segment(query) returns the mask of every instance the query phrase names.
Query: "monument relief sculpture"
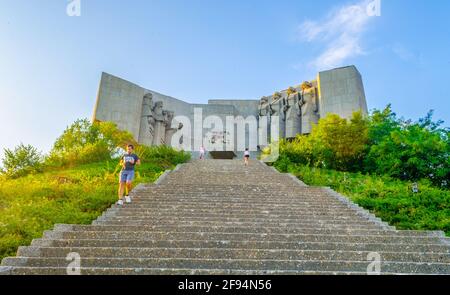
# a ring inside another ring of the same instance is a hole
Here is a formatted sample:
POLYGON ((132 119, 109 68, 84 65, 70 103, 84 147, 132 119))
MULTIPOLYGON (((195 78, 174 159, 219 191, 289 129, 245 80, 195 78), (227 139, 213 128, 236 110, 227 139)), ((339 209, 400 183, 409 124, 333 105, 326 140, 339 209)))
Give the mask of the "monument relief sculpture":
POLYGON ((164 144, 170 145, 173 134, 179 130, 182 129, 183 125, 182 123, 179 123, 177 127, 178 128, 172 128, 172 124, 174 116, 174 112, 170 111, 163 111, 164 119, 165 131, 165 135, 164 144))
POLYGON ((153 114, 152 118, 154 119, 154 131, 153 144, 156 145, 160 145, 164 144, 165 138, 166 126, 165 121, 165 117, 163 109, 163 102, 161 101, 157 101, 159 102, 155 102, 155 104, 153 108, 153 114))
MULTIPOLYGON (((284 107, 285 103, 280 93, 276 92, 272 97, 272 101, 270 105, 270 117, 271 115, 270 122, 271 126, 276 124, 277 126, 278 124, 277 130, 278 128, 279 136, 280 138, 284 138, 285 130, 285 124, 284 107), (273 116, 277 116, 279 118, 276 121, 272 119, 273 116)), ((275 138, 271 138, 271 140, 278 140, 278 138, 274 139, 275 138)))
POLYGON ((263 97, 260 99, 259 110, 259 115, 260 117, 265 116, 267 116, 269 111, 269 101, 268 97, 263 97))
POLYGON ((146 93, 143 98, 142 109, 141 122, 139 132, 139 142, 145 145, 153 145, 154 125, 154 121, 152 113, 153 105, 153 95, 150 93, 146 93))
POLYGON ((301 92, 301 96, 298 104, 300 108, 301 112, 301 134, 311 134, 313 124, 317 124, 319 119, 318 110, 318 98, 316 86, 315 88, 312 83, 308 82, 303 82, 301 86, 302 91, 301 92))
POLYGON ((152 145, 161 145, 165 144, 170 145, 172 136, 176 131, 183 128, 183 124, 180 122, 176 128, 172 128, 172 123, 174 116, 174 111, 163 110, 163 102, 161 101, 153 103, 153 97, 152 93, 148 93, 143 96, 141 120, 139 132, 139 142, 145 145, 151 146, 152 145))
POLYGON ((260 147, 264 147, 269 144, 270 132, 270 107, 269 98, 267 97, 262 97, 259 104, 258 109, 258 129, 259 143, 260 147))
POLYGON ((287 92, 288 96, 286 99, 286 104, 284 108, 286 120, 285 127, 286 130, 285 135, 286 138, 294 138, 299 132, 300 134, 301 126, 300 108, 298 103, 300 99, 300 94, 297 90, 293 89, 287 92))
MULTIPOLYGON (((203 118, 198 119, 196 109, 201 108, 206 113, 224 119, 230 116, 248 118, 245 123, 245 131, 242 137, 234 133, 225 147, 229 150, 235 152, 242 147, 237 141, 245 142, 261 149, 279 138, 293 138, 300 134, 311 134, 312 126, 329 113, 333 113, 347 119, 351 118, 354 111, 361 111, 363 115, 368 113, 362 77, 355 66, 346 66, 319 72, 314 78, 295 87, 290 87, 282 91, 277 91, 270 95, 266 95, 259 99, 211 99, 205 104, 194 104, 147 89, 125 80, 107 73, 102 73, 98 94, 94 110, 93 121, 116 123, 119 129, 129 131, 138 143, 148 145, 160 145, 164 144, 187 149, 197 149, 196 144, 200 136, 195 129, 195 124, 202 126, 203 118), (256 124, 247 122, 256 118, 256 124), (177 142, 171 142, 178 133, 177 142), (184 132, 177 133, 182 127, 184 132), (184 122, 184 127, 178 122, 184 122)), ((225 141, 224 136, 216 138, 216 142, 225 141)), ((201 134, 203 138, 204 129, 201 134)))
POLYGON ((287 102, 287 98, 286 97, 282 97, 280 100, 280 109, 281 107, 280 114, 281 118, 284 123, 286 120, 286 113, 289 108, 289 106, 287 102))

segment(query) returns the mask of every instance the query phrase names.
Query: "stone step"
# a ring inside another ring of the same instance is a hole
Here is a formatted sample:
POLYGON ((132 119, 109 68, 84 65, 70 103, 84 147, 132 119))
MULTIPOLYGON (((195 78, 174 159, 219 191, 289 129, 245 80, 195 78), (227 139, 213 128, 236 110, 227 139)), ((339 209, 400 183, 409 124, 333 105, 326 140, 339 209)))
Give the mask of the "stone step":
POLYGON ((177 191, 181 192, 216 193, 229 192, 244 191, 264 194, 265 192, 274 193, 290 194, 321 195, 327 194, 326 187, 301 186, 296 183, 288 185, 283 185, 266 183, 254 185, 242 184, 229 184, 220 186, 212 184, 205 185, 195 184, 184 184, 180 183, 177 187, 171 184, 167 184, 159 183, 161 184, 150 186, 142 186, 134 192, 138 193, 142 193, 146 194, 154 192, 159 192, 176 193, 177 191))
POLYGON ((193 186, 189 186, 181 184, 179 188, 175 189, 173 185, 159 184, 161 185, 145 188, 143 188, 135 192, 141 194, 164 193, 170 194, 185 193, 222 194, 244 192, 258 194, 266 196, 272 193, 283 195, 304 195, 305 197, 314 196, 326 196, 327 194, 326 190, 322 187, 305 187, 307 188, 296 186, 282 186, 276 185, 266 186, 232 185, 224 187, 216 187, 212 185, 208 186, 199 185, 193 186))
MULTIPOLYGON (((82 275, 366 275, 368 272, 358 272, 352 271, 348 272, 342 271, 308 271, 286 270, 260 270, 222 269, 198 269, 186 268, 182 269, 166 268, 102 268, 98 267, 90 268, 84 267, 80 270, 82 275)), ((3 267, 5 268, 0 267, 0 275, 4 274, 15 275, 67 275, 67 267, 3 267)), ((384 272, 380 275, 385 275, 400 274, 398 273, 394 273, 384 272)), ((416 275, 426 275, 422 274, 416 273, 416 275)), ((405 273, 402 275, 407 275, 410 273, 405 273)))
POLYGON ((301 241, 297 242, 271 241, 248 241, 244 240, 236 241, 222 240, 218 241, 204 240, 147 240, 123 239, 119 240, 115 239, 34 239, 31 245, 35 247, 121 247, 166 248, 200 248, 204 249, 211 248, 215 249, 217 248, 226 249, 230 248, 247 249, 262 249, 271 250, 275 249, 298 250, 323 250, 338 251, 342 250, 353 251, 388 252, 394 249, 401 249, 406 252, 450 253, 450 248, 440 243, 429 244, 409 243, 392 243, 388 244, 367 242, 363 243, 333 242, 305 242, 301 241))
POLYGON ((202 185, 192 186, 180 185, 179 189, 175 189, 173 185, 161 184, 157 186, 146 188, 142 188, 135 194, 140 194, 165 193, 170 194, 183 193, 192 194, 196 193, 211 194, 217 194, 238 193, 243 192, 257 194, 264 196, 267 196, 271 194, 290 195, 304 195, 305 197, 314 196, 324 196, 328 195, 324 187, 319 187, 315 188, 309 187, 305 188, 297 186, 288 186, 280 187, 279 185, 265 186, 259 186, 255 187, 249 186, 240 186, 238 185, 223 187, 206 186, 202 185))
POLYGON ((192 174, 196 174, 200 173, 204 174, 209 172, 213 172, 218 174, 222 173, 228 175, 243 174, 247 174, 251 175, 255 174, 264 174, 283 175, 269 167, 269 169, 260 169, 264 167, 252 166, 254 167, 248 166, 247 167, 241 166, 237 166, 230 169, 220 169, 225 168, 224 166, 218 167, 199 167, 191 166, 190 169, 178 169, 169 175, 182 175, 189 176, 192 172, 192 174))
POLYGON ((261 241, 312 242, 324 241, 335 242, 343 242, 362 243, 366 242, 377 243, 412 243, 417 242, 422 244, 427 243, 438 243, 443 239, 438 237, 431 237, 421 236, 417 237, 399 236, 391 234, 370 236, 366 235, 338 235, 304 234, 266 234, 244 233, 221 233, 207 232, 203 233, 195 232, 150 232, 120 231, 116 232, 94 231, 67 231, 65 232, 45 232, 43 237, 63 239, 143 239, 147 240, 151 239, 158 240, 234 240, 261 241))
POLYGON ((258 197, 263 198, 284 198, 289 197, 293 198, 298 197, 302 197, 311 199, 324 198, 332 196, 327 191, 319 192, 314 192, 299 190, 288 188, 284 190, 274 189, 273 190, 267 189, 262 190, 250 189, 239 187, 235 187, 231 189, 221 190, 212 188, 207 190, 196 188, 198 189, 191 188, 175 190, 173 189, 164 189, 159 188, 155 188, 148 191, 143 191, 135 192, 136 195, 147 196, 168 195, 166 196, 186 195, 190 197, 198 195, 212 196, 216 196, 220 197, 235 194, 239 196, 245 196, 250 195, 256 198, 258 197))
POLYGON ((266 201, 282 201, 289 202, 287 201, 314 202, 319 203, 323 202, 332 203, 339 203, 337 199, 330 196, 314 196, 314 197, 297 194, 288 194, 275 196, 239 191, 241 192, 206 193, 184 193, 180 192, 171 194, 171 193, 156 192, 144 195, 139 195, 135 196, 136 200, 144 201, 151 200, 172 200, 187 199, 200 200, 205 199, 210 200, 239 199, 242 201, 248 201, 248 200, 261 202, 266 201))
POLYGON ((131 203, 126 203, 120 206, 116 205, 109 207, 115 209, 120 209, 120 211, 128 211, 125 209, 129 209, 159 211, 163 210, 168 211, 180 210, 181 211, 188 211, 197 210, 201 211, 230 212, 234 211, 241 212, 254 212, 256 211, 260 213, 264 211, 275 212, 310 212, 315 211, 319 212, 342 213, 346 213, 355 212, 355 207, 338 206, 323 206, 305 205, 297 206, 293 204, 289 207, 288 203, 284 205, 261 204, 255 204, 253 207, 251 203, 245 204, 221 204, 213 201, 208 203, 182 202, 161 203, 155 202, 135 202, 133 199, 131 203))
POLYGON ((248 215, 261 214, 277 216, 282 215, 301 215, 299 216, 308 215, 324 215, 333 216, 350 214, 353 215, 357 213, 354 209, 336 210, 326 209, 322 210, 300 209, 291 209, 267 208, 266 210, 255 208, 231 208, 227 209, 215 207, 205 208, 206 207, 201 208, 192 206, 187 208, 185 207, 175 207, 171 206, 166 208, 141 208, 131 207, 127 205, 125 206, 117 206, 110 208, 107 212, 119 212, 124 215, 141 214, 151 215, 154 214, 158 215, 169 214, 181 214, 196 213, 201 214, 208 213, 232 215, 248 215))
POLYGON ((309 222, 314 223, 344 223, 348 225, 360 225, 372 222, 368 220, 365 222, 362 218, 358 218, 354 216, 331 217, 325 216, 300 216, 289 218, 281 218, 266 216, 268 217, 258 217, 260 218, 250 216, 244 217, 234 217, 211 215, 205 215, 203 216, 194 214, 190 215, 155 216, 117 216, 113 214, 106 214, 98 220, 118 221, 125 222, 131 221, 135 222, 138 221, 142 222, 151 221, 158 221, 162 223, 172 220, 175 218, 180 222, 191 221, 228 222, 234 222, 238 223, 243 222, 251 222, 258 223, 262 226, 273 223, 305 223, 309 222))
MULTIPOLYGON (((16 256, 25 257, 35 257, 50 258, 61 257, 65 258, 70 253, 74 252, 79 254, 82 258, 146 258, 164 258, 187 259, 191 258, 200 259, 250 259, 273 260, 313 260, 325 261, 329 260, 350 261, 367 261, 367 259, 372 252, 365 251, 319 250, 296 250, 274 249, 267 250, 253 249, 229 249, 175 248, 149 248, 117 247, 101 248, 79 247, 20 247, 16 256)), ((444 253, 396 252, 377 252, 383 261, 408 262, 425 262, 450 263, 450 253, 444 253)), ((8 260, 6 260, 4 265, 8 265, 8 260)))
MULTIPOLYGON (((315 193, 325 193, 324 187, 316 186, 300 186, 297 182, 279 185, 278 183, 262 182, 260 180, 256 183, 252 184, 233 183, 219 184, 208 184, 207 186, 199 184, 186 184, 180 183, 176 188, 172 184, 158 183, 160 184, 146 185, 140 186, 137 191, 144 192, 150 192, 154 190, 169 191, 176 191, 178 187, 182 191, 211 191, 209 192, 218 191, 232 191, 238 189, 240 189, 258 192, 272 191, 273 192, 289 192, 290 189, 296 192, 315 193)), ((291 178, 289 179, 296 180, 291 178)))
POLYGON ((263 194, 268 193, 294 194, 315 195, 323 195, 327 193, 324 187, 304 187, 293 184, 289 186, 281 186, 278 184, 268 184, 255 186, 249 185, 230 185, 224 186, 206 185, 195 185, 179 184, 179 190, 171 184, 160 184, 154 186, 142 187, 135 191, 137 193, 141 193, 146 194, 154 192, 165 193, 176 193, 177 191, 191 193, 197 192, 198 193, 223 193, 244 191, 263 194))
POLYGON ((169 224, 175 219, 181 224, 185 225, 195 221, 214 222, 218 223, 229 222, 234 223, 237 225, 248 223, 253 223, 260 227, 270 226, 273 224, 277 224, 281 226, 285 225, 298 224, 301 226, 308 223, 313 225, 342 224, 349 228, 376 224, 381 230, 382 226, 373 221, 368 218, 365 219, 357 216, 330 217, 325 215, 317 215, 284 217, 262 216, 241 216, 243 217, 208 214, 183 214, 161 215, 150 215, 138 214, 137 216, 127 215, 121 215, 114 212, 106 212, 95 221, 103 222, 107 221, 112 222, 118 221, 123 223, 124 225, 130 222, 151 223, 151 225, 158 221, 161 224, 169 224))
POLYGON ((225 195, 233 193, 238 194, 252 194, 256 196, 268 197, 272 194, 276 194, 271 197, 298 196, 302 196, 308 198, 319 197, 323 197, 328 196, 325 191, 315 192, 303 190, 299 190, 293 187, 287 187, 283 189, 276 188, 276 185, 272 188, 268 187, 264 188, 255 189, 237 186, 224 190, 213 188, 205 189, 204 187, 194 188, 181 188, 178 190, 171 188, 166 187, 166 185, 161 185, 144 191, 142 190, 134 192, 137 194, 144 195, 165 194, 169 195, 184 194, 193 195, 193 194, 216 195, 225 195))
POLYGON ((213 182, 214 184, 218 184, 217 179, 223 179, 229 181, 231 185, 236 184, 247 184, 245 183, 253 184, 258 183, 254 180, 269 183, 276 183, 282 181, 294 181, 288 175, 278 174, 267 172, 259 172, 257 171, 245 173, 239 172, 233 172, 231 176, 229 172, 214 172, 209 175, 205 175, 205 172, 196 172, 192 171, 190 172, 176 172, 166 177, 164 184, 172 182, 185 183, 204 183, 205 180, 213 182))
MULTIPOLYGON (((290 234, 330 234, 343 235, 347 234, 362 235, 386 235, 386 230, 375 229, 347 229, 337 228, 329 229, 313 227, 295 228, 266 227, 264 228, 256 227, 234 226, 227 227, 223 226, 208 227, 204 226, 184 226, 180 225, 176 226, 166 226, 162 225, 152 226, 134 226, 122 225, 118 226, 110 225, 66 225, 56 225, 54 230, 65 231, 105 231, 112 232, 123 231, 162 232, 189 232, 244 233, 267 233, 290 234)), ((400 236, 412 236, 414 237, 423 236, 430 237, 428 236, 445 237, 443 232, 435 231, 425 231, 404 230, 391 233, 400 236)))
POLYGON ((269 210, 273 209, 284 210, 282 209, 301 210, 347 210, 351 208, 343 204, 335 205, 313 205, 308 203, 304 204, 287 203, 283 204, 277 203, 256 203, 249 202, 245 203, 229 202, 213 202, 209 201, 205 202, 190 202, 186 200, 178 201, 167 201, 161 201, 133 202, 129 204, 125 204, 124 206, 113 206, 113 208, 147 208, 151 209, 160 208, 198 208, 200 209, 221 208, 225 210, 234 208, 246 210, 251 208, 261 210, 269 210))
POLYGON ((156 196, 158 197, 140 198, 134 198, 134 201, 139 204, 145 204, 158 202, 162 204, 169 203, 187 203, 185 202, 194 203, 209 203, 211 208, 219 204, 229 204, 229 203, 246 205, 254 203, 261 205, 271 205, 277 204, 280 206, 289 206, 290 204, 296 206, 306 206, 319 207, 330 206, 341 207, 345 205, 338 200, 329 198, 322 200, 310 200, 298 198, 293 199, 257 198, 246 197, 246 198, 231 196, 224 196, 220 198, 207 196, 198 196, 189 198, 185 197, 179 197, 175 198, 167 196, 156 196))
POLYGON ((223 175, 218 174, 213 176, 206 177, 199 174, 197 175, 193 175, 189 178, 185 177, 181 182, 178 177, 178 179, 170 177, 167 177, 164 182, 159 184, 166 185, 172 185, 177 184, 189 186, 190 185, 214 185, 221 181, 225 183, 229 183, 230 186, 239 185, 243 186, 248 185, 253 185, 256 183, 261 182, 260 187, 269 186, 273 187, 277 185, 286 187, 295 185, 296 181, 290 177, 282 177, 271 175, 254 175, 250 177, 244 174, 238 175, 233 176, 235 177, 230 177, 223 175), (266 179, 271 178, 270 181, 266 179), (241 179, 245 177, 245 180, 241 179))
POLYGON ((209 220, 204 218, 193 218, 195 217, 187 218, 178 217, 170 218, 142 218, 138 217, 134 218, 113 217, 105 215, 99 218, 92 223, 94 224, 103 223, 101 224, 109 223, 114 225, 118 224, 125 225, 171 225, 175 224, 190 225, 196 225, 203 224, 211 226, 227 225, 242 226, 240 225, 248 226, 252 224, 258 227, 272 226, 289 227, 303 227, 306 225, 316 225, 325 228, 334 228, 333 225, 336 224, 343 225, 344 228, 351 229, 369 228, 372 224, 374 229, 382 229, 380 225, 376 224, 369 220, 365 222, 360 220, 353 221, 351 220, 334 220, 334 224, 331 220, 315 220, 313 219, 300 221, 270 219, 264 220, 246 219, 248 220, 234 220, 222 218, 217 218, 213 220, 209 220), (174 218, 178 219, 175 222, 174 218))
MULTIPOLYGON (((315 271, 318 269, 325 271, 353 271, 362 272, 367 271, 369 265, 372 261, 326 261, 292 260, 232 259, 199 259, 191 258, 187 259, 171 258, 167 259, 159 258, 83 258, 81 267, 120 268, 170 268, 213 269, 268 270, 315 271)), ((410 273, 450 274, 450 264, 440 263, 389 262, 381 261, 381 272, 410 273)), ((70 263, 64 258, 31 258, 17 257, 15 258, 6 258, 6 263, 10 266, 57 267, 67 267, 70 263)))
POLYGON ((218 207, 220 206, 226 208, 226 206, 233 205, 250 206, 253 204, 256 206, 267 208, 267 207, 274 208, 280 207, 280 208, 292 206, 292 208, 328 208, 332 207, 339 208, 349 208, 339 201, 330 200, 323 204, 311 201, 306 201, 298 200, 290 202, 286 201, 275 201, 277 200, 266 201, 258 199, 252 200, 253 199, 240 200, 237 198, 230 198, 219 200, 214 200, 206 198, 187 199, 183 198, 177 199, 163 199, 165 198, 158 199, 154 199, 135 201, 134 205, 135 204, 139 205, 154 206, 159 204, 164 205, 173 205, 187 203, 194 205, 195 204, 212 207, 216 206, 218 207))
POLYGON ((187 172, 181 172, 177 171, 170 175, 165 178, 163 183, 177 182, 186 183, 204 183, 204 181, 210 181, 216 184, 220 184, 216 181, 221 178, 228 181, 231 185, 234 184, 256 184, 255 180, 258 181, 270 183, 276 183, 282 181, 292 181, 294 180, 287 175, 271 173, 272 172, 260 172, 256 171, 244 173, 240 172, 233 172, 231 176, 229 172, 213 172, 208 175, 205 175, 205 172, 200 171, 200 172, 195 171, 187 172))
MULTIPOLYGON (((217 175, 213 178, 209 178, 195 179, 191 180, 187 179, 181 181, 173 179, 166 179, 161 185, 171 186, 176 185, 199 185, 206 186, 213 185, 221 181, 223 182, 230 183, 231 186, 238 185, 250 185, 256 183, 261 182, 261 179, 268 178, 274 176, 255 176, 251 178, 248 178, 244 175, 235 178, 231 178, 217 175), (245 181, 244 181, 239 178, 247 178, 245 181)), ((287 178, 275 178, 270 180, 270 182, 265 182, 263 181, 260 185, 260 187, 270 187, 283 186, 287 187, 292 186, 293 188, 296 183, 295 179, 287 178)), ((200 178, 202 176, 196 176, 200 178)))
POLYGON ((170 205, 166 206, 146 206, 135 203, 119 205, 114 205, 107 209, 110 212, 125 212, 129 213, 136 212, 136 214, 143 213, 153 214, 153 213, 169 214, 178 213, 182 214, 187 213, 212 214, 210 213, 223 214, 242 214, 246 212, 250 214, 266 214, 280 215, 283 211, 290 215, 294 214, 299 216, 308 215, 336 215, 355 214, 360 213, 360 210, 356 210, 352 208, 338 209, 321 208, 315 207, 289 208, 272 207, 268 206, 260 207, 231 206, 228 208, 224 208, 221 206, 195 206, 194 204, 183 206, 185 205, 178 205, 174 206, 170 205))
POLYGON ((120 218, 125 217, 131 217, 136 218, 137 215, 139 219, 146 218, 167 218, 171 219, 175 216, 178 218, 188 218, 192 217, 199 218, 212 218, 213 221, 217 218, 221 218, 245 220, 252 219, 273 220, 275 219, 280 220, 307 220, 311 219, 318 220, 353 220, 361 218, 356 212, 344 214, 328 214, 311 212, 307 213, 287 213, 283 215, 282 214, 260 213, 251 213, 247 214, 243 213, 228 213, 224 212, 220 213, 214 212, 180 212, 175 210, 171 212, 150 212, 140 211, 128 212, 123 210, 121 211, 109 211, 104 214, 104 216, 108 216, 120 218))
POLYGON ((256 212, 270 212, 277 213, 279 212, 296 213, 300 214, 306 212, 313 212, 318 214, 325 213, 355 213, 357 210, 347 207, 334 209, 322 207, 297 207, 292 206, 291 208, 286 207, 256 206, 225 206, 203 205, 187 204, 169 205, 164 206, 162 205, 145 205, 134 203, 130 204, 118 205, 113 205, 108 209, 112 211, 127 211, 127 210, 139 212, 139 211, 171 212, 179 211, 184 212, 192 212, 193 210, 196 212, 245 212, 249 209, 249 213, 256 212))
POLYGON ((248 226, 261 227, 274 226, 290 228, 296 228, 308 226, 315 226, 323 228, 328 228, 332 229, 336 227, 358 229, 380 229, 380 225, 368 221, 366 222, 360 221, 357 223, 342 222, 338 221, 331 223, 326 223, 314 221, 294 222, 265 222, 267 223, 257 222, 215 221, 193 220, 186 220, 180 221, 175 218, 171 220, 166 220, 163 222, 157 219, 151 220, 127 220, 126 222, 115 219, 111 220, 107 219, 102 219, 101 217, 92 223, 95 225, 103 224, 116 225, 151 226, 164 224, 165 225, 177 225, 179 224, 187 226, 197 226, 201 225, 206 226, 248 226))

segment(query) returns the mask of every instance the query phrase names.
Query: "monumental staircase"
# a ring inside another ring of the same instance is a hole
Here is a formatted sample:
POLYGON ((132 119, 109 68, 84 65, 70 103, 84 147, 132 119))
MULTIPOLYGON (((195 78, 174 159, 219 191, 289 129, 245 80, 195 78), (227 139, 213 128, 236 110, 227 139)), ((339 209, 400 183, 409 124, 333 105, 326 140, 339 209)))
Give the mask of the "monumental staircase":
POLYGON ((174 171, 167 172, 154 184, 140 185, 134 190, 132 204, 114 205, 90 225, 55 225, 53 230, 44 232, 43 238, 33 240, 31 246, 20 247, 16 257, 5 258, 0 269, 0 274, 67 274, 68 266, 71 262, 69 253, 78 253, 81 274, 261 274, 450 274, 450 240, 441 232, 397 230, 328 188, 307 186, 290 174, 283 174, 258 161, 253 161, 246 168, 240 160, 199 160, 178 166, 174 171))

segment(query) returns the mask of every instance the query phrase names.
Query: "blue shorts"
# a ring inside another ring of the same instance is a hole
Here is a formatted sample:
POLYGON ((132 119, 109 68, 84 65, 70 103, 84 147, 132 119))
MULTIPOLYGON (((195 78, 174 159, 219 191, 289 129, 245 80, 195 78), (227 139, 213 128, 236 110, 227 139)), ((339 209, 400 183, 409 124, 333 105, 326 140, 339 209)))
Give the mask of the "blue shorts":
POLYGON ((120 173, 119 180, 120 178, 120 182, 127 182, 129 183, 133 181, 135 172, 134 170, 122 170, 120 173))

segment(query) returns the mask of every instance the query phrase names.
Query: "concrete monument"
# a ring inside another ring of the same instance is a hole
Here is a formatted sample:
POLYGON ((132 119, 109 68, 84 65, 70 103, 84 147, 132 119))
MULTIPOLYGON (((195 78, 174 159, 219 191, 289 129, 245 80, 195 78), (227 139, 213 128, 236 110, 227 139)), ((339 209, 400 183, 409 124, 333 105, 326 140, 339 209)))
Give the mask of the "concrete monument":
POLYGON ((181 144, 196 152, 202 144, 209 144, 212 150, 230 151, 240 154, 246 146, 255 152, 265 146, 272 140, 276 140, 271 132, 275 129, 281 138, 293 138, 299 134, 311 134, 312 126, 329 113, 335 113, 344 118, 350 118, 355 110, 367 115, 367 107, 362 78, 355 66, 349 66, 317 73, 317 78, 264 97, 259 100, 209 100, 207 104, 193 104, 143 88, 120 78, 103 72, 94 111, 93 120, 115 122, 119 128, 131 132, 139 143, 150 145, 171 145, 177 147, 181 144), (230 117, 235 119, 231 127, 225 124, 230 117), (251 136, 256 133, 257 141, 251 136), (244 137, 244 143, 238 143, 244 137))

